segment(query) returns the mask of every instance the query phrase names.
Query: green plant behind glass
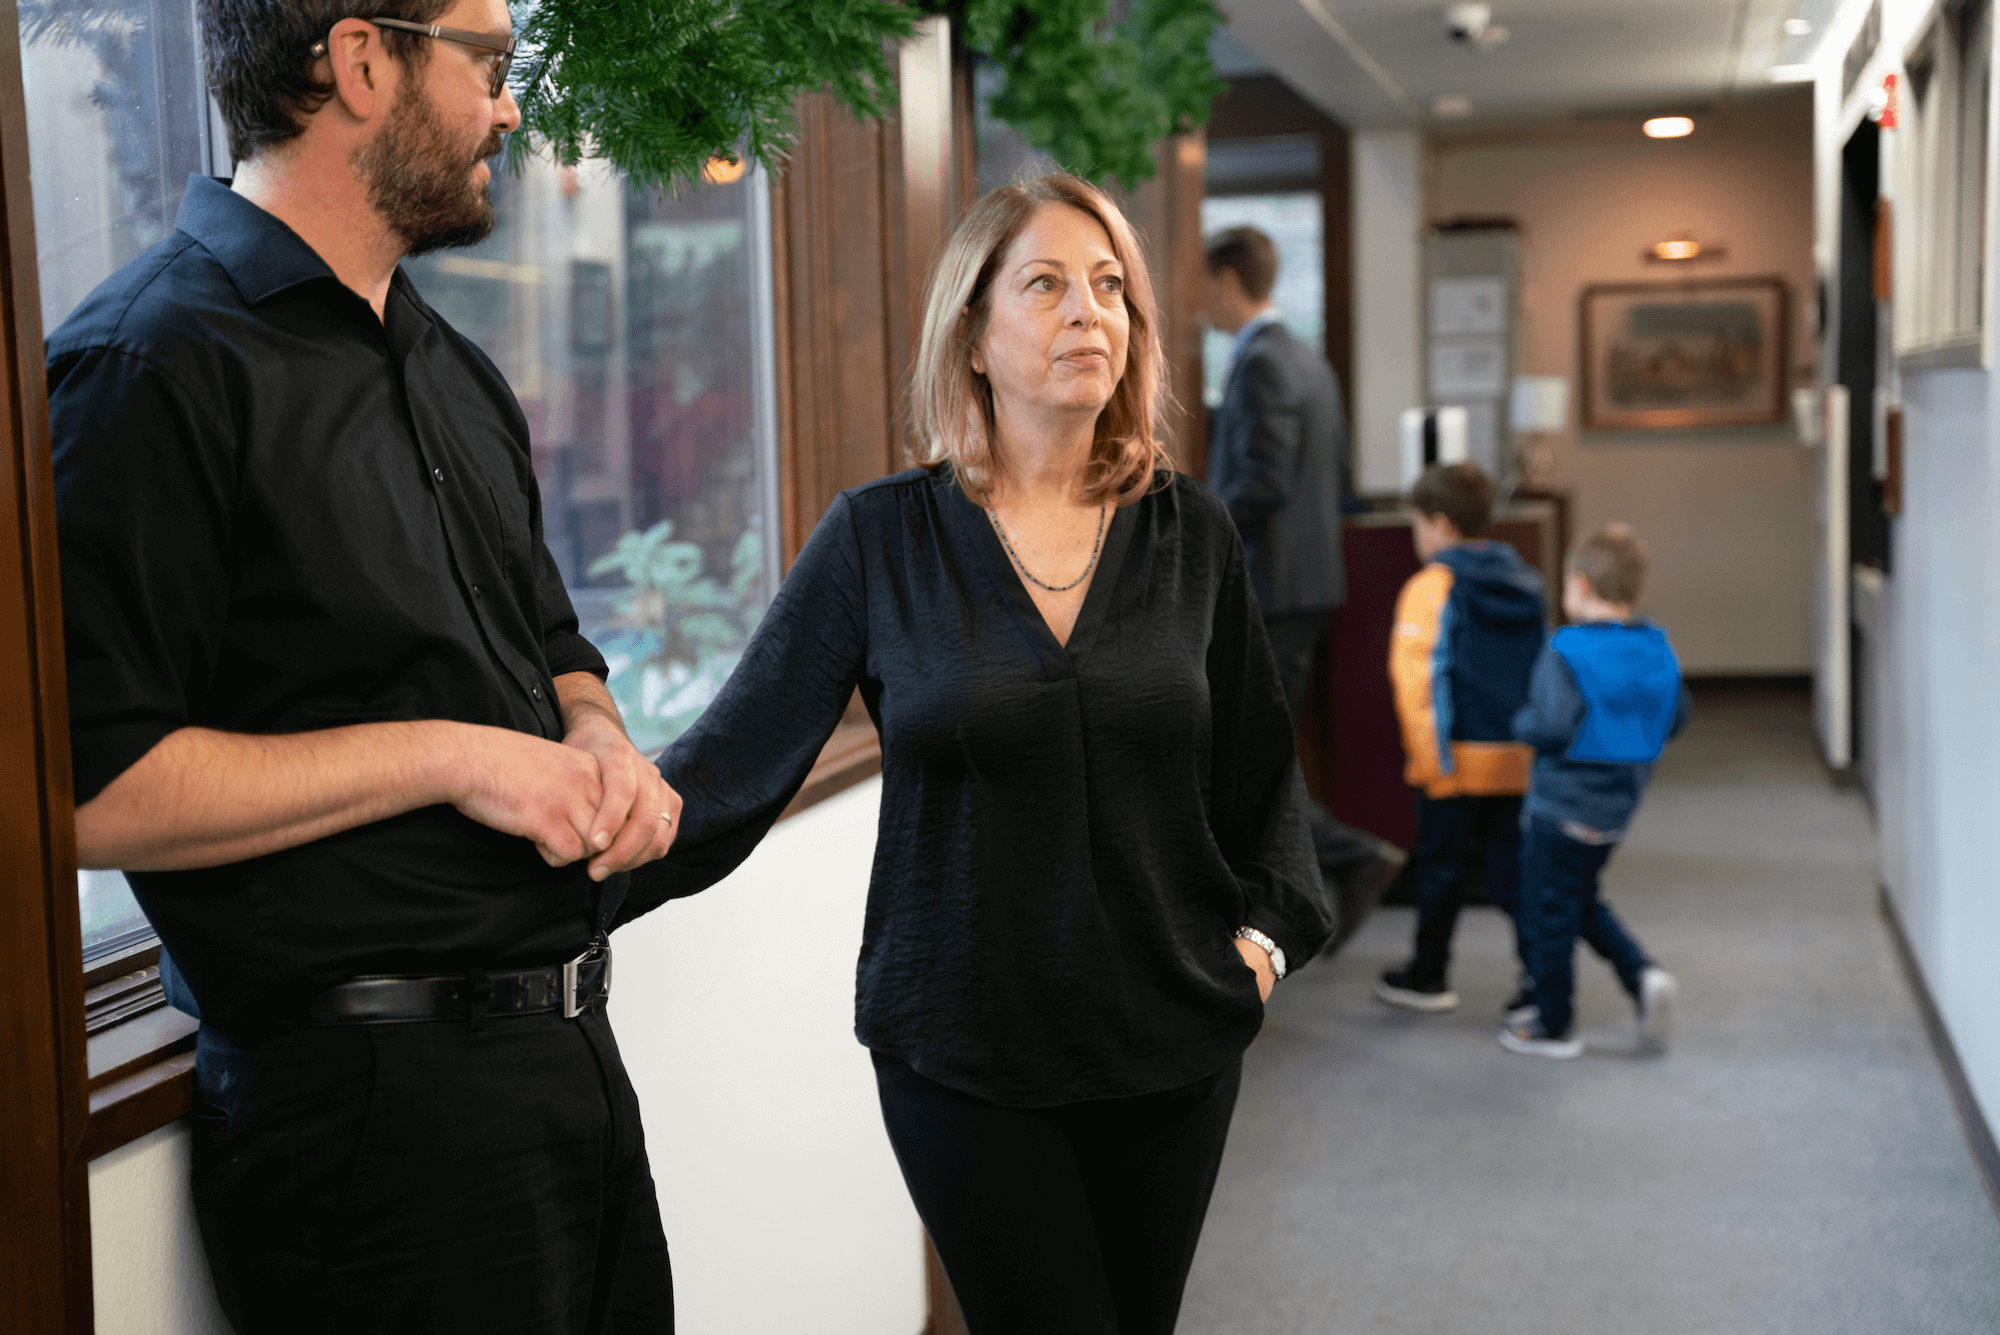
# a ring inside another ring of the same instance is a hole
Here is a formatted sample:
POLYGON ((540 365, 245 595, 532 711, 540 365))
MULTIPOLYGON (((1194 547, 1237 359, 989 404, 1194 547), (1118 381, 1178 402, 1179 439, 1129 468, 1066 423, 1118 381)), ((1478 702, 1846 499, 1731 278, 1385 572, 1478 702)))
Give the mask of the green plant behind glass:
POLYGON ((665 519, 642 532, 627 532, 610 551, 591 563, 587 573, 594 577, 617 570, 630 586, 617 605, 617 621, 601 646, 612 671, 609 686, 635 744, 644 752, 657 752, 685 730, 718 694, 762 615, 763 540, 756 530, 743 531, 732 549, 730 579, 726 585, 705 573, 706 557, 698 544, 673 540, 673 522, 665 519))

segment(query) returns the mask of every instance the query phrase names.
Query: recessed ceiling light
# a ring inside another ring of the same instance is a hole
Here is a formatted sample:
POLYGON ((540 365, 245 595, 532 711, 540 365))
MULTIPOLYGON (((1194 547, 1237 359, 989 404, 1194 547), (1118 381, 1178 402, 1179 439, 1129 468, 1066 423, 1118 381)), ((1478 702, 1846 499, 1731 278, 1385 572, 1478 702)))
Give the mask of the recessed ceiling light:
POLYGON ((1800 17, 1795 17, 1783 21, 1783 31, 1788 36, 1797 37, 1808 36, 1815 31, 1814 25, 1811 20, 1800 17))
POLYGON ((1811 82, 1816 76, 1817 70, 1812 64, 1793 64, 1773 65, 1766 70, 1767 80, 1774 83, 1788 83, 1811 82))
POLYGON ((1642 128, 1646 136, 1654 138, 1670 138, 1683 137, 1692 133, 1694 126, 1692 119, 1684 116, 1654 117, 1644 122, 1642 128))
POLYGON ((1473 109, 1470 97, 1463 94, 1442 94, 1433 98, 1431 105, 1432 116, 1441 119, 1452 119, 1470 117, 1473 109))

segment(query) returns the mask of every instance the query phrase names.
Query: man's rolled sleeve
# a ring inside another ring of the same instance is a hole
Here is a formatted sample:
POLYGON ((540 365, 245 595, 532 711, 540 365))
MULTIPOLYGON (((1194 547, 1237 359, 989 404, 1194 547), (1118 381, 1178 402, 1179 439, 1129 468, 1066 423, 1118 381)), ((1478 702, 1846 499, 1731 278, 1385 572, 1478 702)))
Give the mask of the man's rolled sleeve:
POLYGON ((579 632, 579 620, 559 569, 545 542, 542 504, 538 484, 529 478, 530 532, 535 563, 536 601, 541 613, 541 632, 545 660, 552 678, 579 671, 590 672, 602 680, 608 679, 609 667, 597 648, 579 632))
POLYGON ((85 804, 174 730, 189 725, 193 708, 213 674, 224 631, 231 584, 228 561, 235 476, 234 432, 228 415, 200 404, 152 363, 130 351, 93 347, 50 356, 50 404, 75 800, 85 804))

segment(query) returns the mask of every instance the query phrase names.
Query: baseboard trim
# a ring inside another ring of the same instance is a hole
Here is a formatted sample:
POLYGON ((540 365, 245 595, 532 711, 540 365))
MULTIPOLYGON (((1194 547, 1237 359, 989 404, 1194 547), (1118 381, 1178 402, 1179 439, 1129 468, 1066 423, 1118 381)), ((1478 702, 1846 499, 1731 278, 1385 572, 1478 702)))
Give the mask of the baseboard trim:
POLYGON ((1885 885, 1878 884, 1879 908, 1916 1001, 1953 1100, 1965 1139, 1977 1166, 1991 1205, 2000 1215, 2000 1146, 1983 1114, 1909 942, 1893 900, 1885 885))
POLYGON ((1684 674, 1684 682, 1694 695, 1811 695, 1813 679, 1810 674, 1782 672, 1766 674, 1689 672, 1684 674))

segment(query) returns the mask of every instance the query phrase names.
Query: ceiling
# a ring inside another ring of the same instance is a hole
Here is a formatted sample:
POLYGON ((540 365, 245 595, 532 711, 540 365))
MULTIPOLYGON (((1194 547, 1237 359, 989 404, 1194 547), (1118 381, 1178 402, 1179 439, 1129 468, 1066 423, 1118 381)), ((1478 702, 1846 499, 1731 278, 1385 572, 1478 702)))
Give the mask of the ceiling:
POLYGON ((1508 30, 1509 39, 1487 50, 1451 38, 1444 0, 1230 0, 1228 24, 1214 44, 1218 67, 1224 74, 1268 70, 1337 119, 1355 128, 1510 120, 1576 113, 1643 113, 1755 96, 1773 87, 1768 71, 1774 66, 1802 64, 1812 56, 1840 0, 1491 0, 1492 23, 1508 30), (1443 119, 1432 110, 1438 97, 1469 99, 1471 114, 1443 119), (1813 23, 1811 34, 1787 35, 1783 25, 1796 17, 1813 23))

